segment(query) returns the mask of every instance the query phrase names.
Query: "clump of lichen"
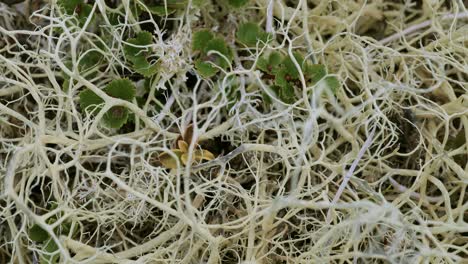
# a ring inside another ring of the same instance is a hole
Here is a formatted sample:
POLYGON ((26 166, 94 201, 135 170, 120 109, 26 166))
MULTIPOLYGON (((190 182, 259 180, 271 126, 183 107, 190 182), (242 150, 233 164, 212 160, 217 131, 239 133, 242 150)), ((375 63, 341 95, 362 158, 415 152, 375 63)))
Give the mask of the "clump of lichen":
POLYGON ((465 229, 468 138, 466 54, 467 12, 461 1, 339 1, 202 0, 58 1, 30 1, 14 6, 0 3, 0 231, 0 262, 37 263, 91 262, 96 263, 273 263, 371 262, 379 263, 457 263, 468 256, 465 229))

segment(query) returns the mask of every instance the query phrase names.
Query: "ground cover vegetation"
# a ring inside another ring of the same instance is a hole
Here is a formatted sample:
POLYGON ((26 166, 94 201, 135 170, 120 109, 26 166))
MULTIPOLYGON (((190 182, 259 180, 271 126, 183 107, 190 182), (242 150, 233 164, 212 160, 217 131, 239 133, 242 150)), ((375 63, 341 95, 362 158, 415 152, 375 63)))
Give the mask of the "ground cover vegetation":
POLYGON ((466 0, 57 0, 44 1, 0 1, 0 263, 388 263, 461 263, 468 258, 468 143, 468 14, 466 0))

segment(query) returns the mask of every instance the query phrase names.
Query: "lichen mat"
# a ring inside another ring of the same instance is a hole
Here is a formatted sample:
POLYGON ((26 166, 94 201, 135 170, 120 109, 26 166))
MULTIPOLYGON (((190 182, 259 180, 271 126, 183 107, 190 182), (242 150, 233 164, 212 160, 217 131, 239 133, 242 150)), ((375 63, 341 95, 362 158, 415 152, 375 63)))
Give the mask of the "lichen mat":
POLYGON ((462 1, 310 0, 160 0, 52 1, 0 1, 0 263, 257 263, 463 263, 468 257, 467 188, 468 180, 467 8, 462 1))

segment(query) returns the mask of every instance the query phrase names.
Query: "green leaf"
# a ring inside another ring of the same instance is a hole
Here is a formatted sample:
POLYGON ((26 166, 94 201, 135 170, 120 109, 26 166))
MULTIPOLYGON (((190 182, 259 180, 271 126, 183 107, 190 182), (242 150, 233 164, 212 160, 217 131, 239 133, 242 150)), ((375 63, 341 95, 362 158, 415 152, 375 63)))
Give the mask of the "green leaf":
MULTIPOLYGON (((150 12, 151 13, 155 15, 163 17, 163 16, 167 16, 174 13, 177 10, 172 8, 167 7, 167 8, 163 6, 149 6, 147 7, 150 12)), ((143 10, 147 10, 145 9, 143 8, 143 10)))
POLYGON ((192 50, 197 51, 204 51, 206 47, 208 42, 214 38, 214 35, 208 30, 201 30, 194 33, 192 41, 192 50))
MULTIPOLYGON (((135 97, 136 89, 132 82, 127 79, 119 79, 113 81, 106 86, 103 91, 110 96, 128 101, 131 101, 135 97)), ((115 106, 110 108, 108 112, 104 114, 103 121, 105 125, 111 128, 119 128, 126 123, 128 119, 129 113, 128 109, 122 106, 115 106)), ((97 95, 93 92, 88 89, 80 92, 80 104, 82 111, 87 110, 94 114, 100 110, 102 106, 96 106, 104 103, 104 100, 97 95)))
POLYGON ((95 50, 93 50, 86 53, 86 54, 82 56, 79 62, 79 67, 81 71, 86 72, 98 66, 100 64, 99 63, 103 57, 101 53, 95 50))
POLYGON ((79 5, 84 4, 84 1, 82 0, 57 0, 57 4, 63 8, 65 10, 66 14, 71 15, 75 12, 75 8, 79 5))
POLYGON ((294 88, 292 85, 288 84, 287 85, 281 86, 280 85, 279 95, 280 99, 284 102, 288 104, 291 104, 295 102, 296 97, 294 92, 294 88))
POLYGON ((124 51, 127 59, 132 62, 133 66, 133 70, 142 75, 146 77, 150 77, 156 73, 158 68, 156 64, 152 66, 148 61, 147 48, 143 47, 134 47, 137 46, 146 46, 152 44, 152 34, 146 31, 142 31, 137 34, 135 38, 128 39, 127 42, 130 44, 136 45, 134 46, 128 45, 128 44, 124 46, 124 51))
POLYGON ((233 55, 231 50, 227 45, 224 39, 220 38, 214 38, 208 42, 205 48, 205 52, 203 53, 207 54, 211 51, 215 51, 225 56, 227 59, 222 58, 217 54, 212 54, 212 55, 215 59, 215 63, 221 67, 223 68, 227 68, 232 60, 233 59, 233 55))
POLYGON ((192 4, 197 7, 203 7, 201 6, 205 4, 209 2, 206 0, 192 0, 192 4))
POLYGON ((122 16, 120 14, 116 13, 108 13, 107 15, 110 23, 111 25, 116 26, 119 24, 122 18, 122 16))
POLYGON ((218 69, 214 67, 213 66, 213 65, 207 62, 202 62, 204 61, 197 60, 195 63, 195 67, 197 71, 201 76, 205 78, 209 78, 215 75, 218 71, 218 69))
MULTIPOLYGON (((167 4, 168 7, 173 8, 185 8, 187 6, 188 2, 188 0, 166 0, 167 4)), ((164 2, 164 0, 161 0, 161 2, 164 2)), ((192 4, 193 2, 193 0, 192 0, 192 4)))
POLYGON ((278 66, 281 62, 283 58, 281 54, 278 52, 272 52, 269 56, 268 62, 270 63, 268 64, 274 67, 278 66))
MULTIPOLYGON (((103 58, 102 54, 96 50, 92 50, 81 55, 78 62, 78 69, 82 74, 88 78, 93 78, 96 76, 96 72, 88 73, 95 68, 100 66, 103 58)), ((71 80, 69 75, 62 71, 61 74, 63 78, 62 89, 66 92, 68 92, 70 81, 71 80)), ((73 72, 73 64, 71 60, 64 61, 66 68, 73 72)))
MULTIPOLYGON (((271 90, 269 91, 273 93, 273 97, 277 98, 278 97, 280 96, 280 89, 282 88, 276 85, 274 85, 270 86, 271 90)), ((273 100, 267 92, 262 92, 262 95, 265 105, 268 106, 271 104, 272 104, 273 100)), ((282 100, 281 98, 278 99, 282 100)))
POLYGON ((59 250, 58 246, 52 238, 49 238, 45 244, 44 244, 42 250, 50 254, 42 254, 40 258, 40 264, 45 264, 58 263, 59 258, 61 253, 51 254, 59 250))
POLYGON ((40 227, 39 225, 35 224, 29 230, 29 238, 33 241, 38 242, 42 242, 48 239, 49 237, 49 233, 40 227))
POLYGON ((236 33, 236 37, 238 41, 246 45, 247 46, 256 46, 257 42, 258 41, 267 42, 268 38, 268 34, 255 23, 251 22, 246 22, 248 23, 241 24, 238 29, 236 33))
POLYGON ((148 59, 142 56, 137 56, 133 61, 133 70, 142 75, 145 77, 150 77, 155 74, 156 74, 158 70, 158 65, 156 64, 152 65, 146 60, 148 59))
MULTIPOLYGON (((300 73, 299 72, 290 56, 284 58, 282 63, 286 69, 291 78, 295 79, 299 78, 300 73)), ((295 59, 301 68, 302 70, 304 60, 302 56, 299 53, 295 52, 293 54, 295 58, 295 59)))
POLYGON ((272 103, 272 99, 266 92, 262 92, 262 96, 263 102, 267 105, 273 104, 272 103))
POLYGON ((61 7, 62 7, 66 15, 76 15, 81 25, 85 23, 89 16, 92 10, 92 6, 90 4, 86 4, 83 0, 57 0, 57 4, 61 7))
POLYGON ((327 87, 331 90, 333 94, 336 94, 338 90, 340 87, 340 83, 338 79, 334 76, 326 76, 324 80, 327 87))
POLYGON ((50 212, 50 210, 54 210, 58 208, 59 204, 58 202, 54 201, 49 201, 47 204, 47 208, 50 212))
POLYGON ((226 43, 224 39, 217 37, 219 38, 214 38, 208 42, 205 48, 205 53, 207 53, 211 51, 216 51, 224 55, 228 58, 232 58, 232 53, 226 43))
POLYGON ((127 123, 129 115, 129 110, 122 106, 114 106, 106 113, 105 113, 103 117, 103 121, 106 126, 110 128, 115 128, 117 129, 121 127, 125 124, 127 123))
POLYGON ((269 74, 274 74, 278 71, 278 67, 279 67, 283 59, 282 55, 278 52, 273 52, 269 55, 268 59, 264 58, 263 57, 258 59, 257 64, 257 68, 258 68, 264 72, 271 73, 269 74))
POLYGON ((187 1, 185 0, 162 0, 158 1, 145 1, 150 3, 146 5, 142 2, 138 2, 139 6, 139 8, 143 11, 148 11, 153 14, 159 16, 166 16, 173 13, 178 9, 182 9, 186 7, 187 5, 187 1))
POLYGON ((76 224, 74 226, 72 222, 66 222, 60 225, 60 227, 61 229, 59 234, 73 237, 74 236, 79 232, 79 226, 80 225, 76 224))
MULTIPOLYGON (((115 80, 108 84, 104 90, 108 95, 113 97, 122 99, 127 101, 131 101, 135 96, 136 88, 130 80, 126 79, 118 79, 120 80, 115 80)), ((129 112, 125 107, 121 106, 115 106, 110 108, 108 112, 103 116, 103 120, 106 125, 111 128, 119 128, 125 124, 128 120, 129 112)))
POLYGON ((288 80, 286 79, 291 77, 286 77, 290 75, 289 74, 287 69, 284 68, 275 73, 275 84, 281 87, 287 86, 288 84, 288 80))
POLYGON ((213 33, 208 30, 201 30, 194 33, 192 41, 192 50, 201 52, 201 61, 197 61, 194 66, 201 75, 206 78, 213 76, 218 70, 207 62, 208 60, 213 62, 219 66, 223 68, 227 68, 232 60, 233 59, 233 55, 232 51, 227 44, 223 38, 219 37, 215 37, 213 33), (215 51, 215 53, 208 55, 211 51, 215 51), (227 58, 221 57, 221 55, 227 58))
MULTIPOLYGON (((73 64, 71 60, 66 60, 64 63, 65 67, 71 71, 73 71, 73 64)), ((65 78, 70 78, 70 76, 66 74, 66 73, 62 71, 62 76, 65 78)))
POLYGON ((50 225, 54 224, 57 220, 57 216, 53 216, 48 219, 46 221, 47 224, 50 225))
POLYGON ((65 78, 62 84, 62 87, 63 91, 67 93, 69 90, 70 82, 70 78, 65 78))
POLYGON ((82 26, 85 23, 91 13, 92 9, 92 5, 88 4, 84 4, 80 6, 82 7, 76 8, 75 7, 75 12, 77 13, 79 20, 82 26))
POLYGON ((68 235, 70 233, 71 229, 71 223, 63 222, 62 224, 57 227, 55 231, 57 234, 61 234, 68 235))
POLYGON ((307 78, 313 83, 316 83, 326 76, 327 72, 326 68, 324 65, 318 64, 309 64, 305 66, 304 73, 307 78))
POLYGON ((289 104, 294 102, 295 100, 294 86, 290 83, 292 80, 290 73, 286 68, 281 68, 275 75, 275 84, 279 87, 278 91, 278 95, 280 99, 284 102, 289 104))
POLYGON ((151 44, 152 44, 152 34, 149 32, 145 31, 141 31, 139 32, 138 32, 135 38, 131 38, 127 40, 128 43, 133 45, 128 45, 127 43, 124 47, 124 51, 127 58, 127 59, 131 61, 135 59, 135 57, 147 55, 143 53, 148 49, 145 47, 134 47, 137 46, 147 46, 151 44))
POLYGON ((269 63, 268 60, 262 57, 257 60, 257 65, 256 63, 257 68, 264 72, 269 72, 268 67, 269 63))
POLYGON ((105 101, 92 91, 88 89, 86 89, 81 92, 79 96, 80 100, 79 98, 80 105, 82 112, 87 111, 91 113, 95 113, 99 111, 101 109, 100 105, 104 103, 104 102, 105 101))
POLYGON ((228 0, 228 3, 232 6, 238 8, 245 6, 249 1, 250 0, 228 0))
POLYGON ((227 85, 225 89, 227 100, 228 98, 228 109, 231 109, 234 105, 236 103, 240 100, 241 96, 241 91, 239 90, 239 86, 241 82, 237 75, 231 75, 228 79, 227 85))
POLYGON ((132 82, 128 79, 119 79, 111 82, 104 88, 104 90, 108 95, 113 97, 122 99, 127 101, 131 101, 135 97, 136 89, 136 88, 132 82))
MULTIPOLYGON (((148 97, 148 93, 146 92, 145 93, 143 96, 137 96, 135 97, 138 107, 143 108, 145 104, 148 97)), ((135 118, 135 114, 131 112, 129 112, 127 122, 131 122, 135 123, 136 119, 135 118)), ((151 113, 152 110, 157 108, 160 105, 154 105, 150 104, 150 109, 148 109, 148 113, 151 113)), ((149 79, 145 79, 145 84, 143 88, 146 91, 146 84, 148 80, 149 79)), ((151 115, 153 114, 148 114, 151 115)))
POLYGON ((77 17, 83 18, 90 14, 92 8, 93 7, 88 4, 85 3, 84 0, 57 0, 57 4, 61 7, 62 7, 66 14, 69 15, 73 15, 75 14, 79 16, 77 17))

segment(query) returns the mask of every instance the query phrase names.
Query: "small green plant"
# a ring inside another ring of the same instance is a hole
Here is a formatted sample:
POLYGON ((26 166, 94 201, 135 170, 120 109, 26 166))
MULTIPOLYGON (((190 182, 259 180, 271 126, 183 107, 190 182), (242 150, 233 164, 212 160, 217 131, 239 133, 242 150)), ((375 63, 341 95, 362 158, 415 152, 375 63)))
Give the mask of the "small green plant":
POLYGON ((124 50, 126 59, 132 63, 132 69, 138 73, 146 77, 150 77, 156 73, 158 68, 157 64, 150 64, 149 59, 151 54, 148 49, 143 46, 148 46, 152 44, 152 33, 145 31, 141 31, 137 33, 136 38, 131 38, 126 41, 130 44, 125 44, 124 50))
POLYGON ((250 1, 248 0, 228 0, 229 5, 233 7, 239 8, 244 6, 250 1))
POLYGON ((251 22, 247 22, 240 25, 236 33, 236 37, 239 42, 249 47, 255 47, 258 41, 262 41, 260 42, 265 43, 269 40, 270 35, 267 33, 255 23, 251 22))
POLYGON ((300 53, 296 52, 293 53, 295 60, 299 64, 301 72, 299 71, 290 56, 284 56, 277 52, 271 52, 268 57, 260 57, 257 63, 257 68, 264 73, 264 78, 272 81, 272 88, 283 102, 290 104, 297 100, 295 91, 301 87, 301 82, 300 75, 302 74, 304 77, 307 85, 313 85, 323 80, 331 91, 335 94, 340 85, 340 84, 336 77, 327 75, 327 70, 325 66, 321 64, 313 64, 306 60, 304 58, 300 53))
POLYGON ((192 41, 192 50, 200 53, 198 58, 195 62, 195 67, 197 71, 201 76, 205 78, 209 78, 215 75, 220 69, 215 66, 225 69, 230 66, 233 56, 232 51, 223 38, 216 36, 207 29, 195 32, 192 41))
MULTIPOLYGON (((103 90, 107 94, 110 96, 128 101, 132 101, 135 96, 136 88, 130 80, 126 79, 118 79, 120 80, 115 80, 108 84, 103 90)), ((119 128, 127 122, 129 115, 128 109, 122 106, 113 106, 108 112, 104 114, 103 118, 104 124, 110 128, 119 128)), ((102 107, 104 100, 92 91, 87 89, 80 93, 80 104, 82 111, 88 111, 92 114, 99 112, 102 107)))
MULTIPOLYGON (((31 240, 37 243, 41 244, 41 249, 47 254, 41 254, 39 260, 41 264, 52 264, 59 263, 60 253, 54 253, 58 250, 58 246, 48 232, 43 229, 38 225, 34 224, 30 229, 29 227, 28 235, 31 240)), ((63 235, 67 235, 76 233, 77 228, 72 228, 72 223, 65 221, 54 229, 54 233, 58 236, 63 235)), ((54 224, 62 215, 61 213, 51 217, 47 220, 47 224, 50 225, 54 224)), ((57 203, 51 202, 48 206, 48 211, 53 210, 57 208, 57 203)))
POLYGON ((177 160, 173 158, 173 156, 166 152, 159 155, 159 161, 163 167, 170 169, 176 169, 178 163, 184 165, 195 163, 199 163, 205 161, 213 160, 216 157, 210 151, 203 149, 195 142, 195 149, 192 154, 192 161, 189 160, 189 147, 192 141, 193 127, 189 126, 183 134, 176 140, 177 148, 171 149, 171 151, 177 156, 177 160))
MULTIPOLYGON (((99 51, 95 50, 88 50, 81 58, 78 63, 78 71, 84 76, 88 78, 92 78, 96 76, 96 72, 95 69, 99 67, 103 60, 103 56, 99 51)), ((62 76, 64 80, 62 84, 63 91, 68 91, 70 84, 70 77, 66 73, 62 72, 62 76)), ((64 64, 71 70, 72 68, 72 61, 68 61, 64 64)))
POLYGON ((175 13, 179 10, 183 10, 187 6, 188 2, 187 0, 144 0, 140 1, 130 1, 131 8, 135 16, 141 16, 144 12, 148 12, 155 16, 160 17, 165 17, 175 13))
POLYGON ((327 263, 461 263, 466 257, 466 203, 468 124, 466 118, 468 106, 466 68, 463 63, 466 56, 467 14, 461 1, 433 0, 407 7, 410 1, 373 1, 357 6, 355 0, 326 1, 256 0, 62 0, 42 1, 2 0, 0 15, 0 263, 32 264, 59 263, 327 263))
POLYGON ((92 9, 92 5, 88 4, 83 0, 58 0, 57 2, 59 6, 63 9, 64 13, 68 15, 73 15, 77 18, 80 25, 84 24, 88 18, 90 14, 92 9))

